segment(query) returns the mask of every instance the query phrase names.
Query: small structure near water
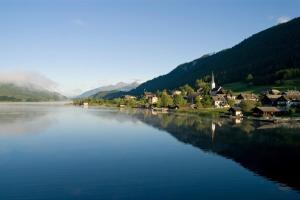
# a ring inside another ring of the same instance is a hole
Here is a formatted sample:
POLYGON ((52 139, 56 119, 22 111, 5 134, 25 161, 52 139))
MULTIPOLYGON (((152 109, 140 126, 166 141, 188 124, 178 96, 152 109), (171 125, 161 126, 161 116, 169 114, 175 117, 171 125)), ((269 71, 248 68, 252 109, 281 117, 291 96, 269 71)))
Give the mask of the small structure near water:
POLYGON ((84 108, 88 108, 89 104, 88 102, 84 102, 83 105, 84 108))
POLYGON ((279 115, 281 112, 278 108, 274 107, 255 107, 253 110, 253 115, 259 117, 272 117, 276 115, 279 115))
POLYGON ((244 116, 243 115, 242 111, 240 107, 231 107, 228 111, 230 112, 231 116, 240 117, 244 116))

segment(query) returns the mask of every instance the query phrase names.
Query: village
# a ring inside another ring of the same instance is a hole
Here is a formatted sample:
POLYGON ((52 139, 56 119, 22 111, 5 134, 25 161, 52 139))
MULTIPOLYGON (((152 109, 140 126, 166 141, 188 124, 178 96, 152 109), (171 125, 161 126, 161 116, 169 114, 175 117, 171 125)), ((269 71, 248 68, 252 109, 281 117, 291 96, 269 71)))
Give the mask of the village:
MULTIPOLYGON (((201 80, 198 83, 198 87, 195 89, 187 85, 171 91, 166 91, 154 93, 145 91, 143 96, 139 99, 144 103, 140 103, 135 104, 135 107, 152 109, 158 111, 166 112, 172 110, 176 110, 180 109, 187 110, 203 108, 207 108, 225 110, 230 116, 238 118, 250 116, 268 119, 273 117, 292 116, 298 116, 300 105, 300 91, 295 90, 281 91, 271 88, 261 92, 260 94, 248 93, 242 93, 236 94, 231 91, 225 89, 221 86, 217 86, 213 73, 212 72, 211 79, 209 84, 201 80)), ((124 95, 122 103, 118 106, 125 107, 130 102, 136 101, 137 102, 142 102, 136 100, 137 97, 129 95, 124 95)))

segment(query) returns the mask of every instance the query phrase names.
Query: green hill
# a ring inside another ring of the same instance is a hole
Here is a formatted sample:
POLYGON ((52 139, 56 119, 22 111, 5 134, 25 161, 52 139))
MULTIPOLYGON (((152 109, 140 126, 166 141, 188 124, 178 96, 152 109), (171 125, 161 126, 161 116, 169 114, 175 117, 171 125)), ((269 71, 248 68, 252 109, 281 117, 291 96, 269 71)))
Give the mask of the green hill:
POLYGON ((292 90, 300 90, 300 79, 294 79, 290 80, 285 80, 283 83, 279 84, 275 84, 257 85, 250 85, 245 82, 236 82, 225 84, 223 86, 225 89, 233 91, 236 93, 247 92, 260 93, 258 92, 264 91, 271 88, 276 89, 281 91, 292 90))
POLYGON ((0 84, 0 101, 5 102, 31 102, 52 101, 57 101, 66 100, 67 98, 58 93, 40 89, 36 89, 25 87, 15 86, 17 85, 11 84, 0 84))
POLYGON ((186 84, 194 85, 195 81, 206 76, 210 75, 213 70, 218 84, 225 84, 237 82, 245 82, 247 75, 252 74, 253 78, 251 81, 253 85, 272 85, 276 83, 278 85, 286 85, 286 80, 300 77, 300 18, 296 18, 286 23, 280 24, 253 35, 240 43, 233 47, 219 52, 215 54, 204 56, 191 62, 180 65, 168 74, 157 77, 142 84, 138 87, 130 92, 130 94, 137 95, 141 94, 145 91, 154 91, 166 89, 173 89, 186 84))

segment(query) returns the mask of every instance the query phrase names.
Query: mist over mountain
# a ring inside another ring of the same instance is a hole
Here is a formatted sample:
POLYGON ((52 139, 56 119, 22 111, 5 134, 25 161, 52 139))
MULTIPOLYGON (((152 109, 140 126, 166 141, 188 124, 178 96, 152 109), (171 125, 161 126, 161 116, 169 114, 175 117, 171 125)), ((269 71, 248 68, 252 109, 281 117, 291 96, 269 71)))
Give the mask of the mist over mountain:
POLYGON ((57 101, 66 100, 67 98, 56 91, 57 83, 38 73, 32 72, 2 72, 0 75, 0 101, 9 101, 22 102, 45 101, 57 101))

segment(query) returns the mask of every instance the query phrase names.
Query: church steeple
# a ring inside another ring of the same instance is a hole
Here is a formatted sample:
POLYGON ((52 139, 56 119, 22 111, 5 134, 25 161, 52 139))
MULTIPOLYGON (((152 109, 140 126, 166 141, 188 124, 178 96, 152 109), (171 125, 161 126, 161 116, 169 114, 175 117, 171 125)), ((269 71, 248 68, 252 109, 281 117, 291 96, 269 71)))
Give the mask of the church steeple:
POLYGON ((211 89, 213 89, 217 86, 215 86, 214 75, 212 71, 211 85, 211 89))

